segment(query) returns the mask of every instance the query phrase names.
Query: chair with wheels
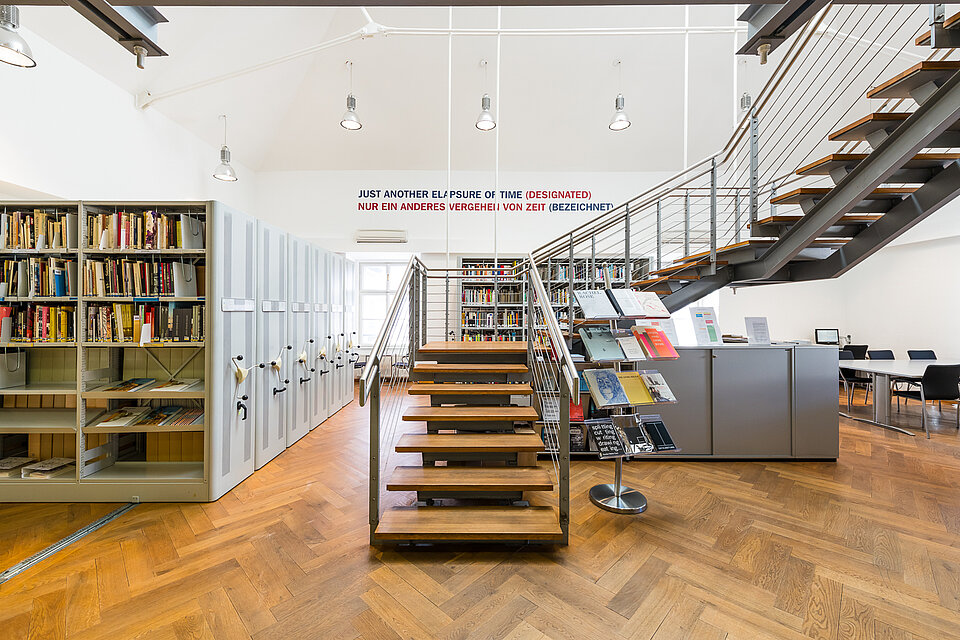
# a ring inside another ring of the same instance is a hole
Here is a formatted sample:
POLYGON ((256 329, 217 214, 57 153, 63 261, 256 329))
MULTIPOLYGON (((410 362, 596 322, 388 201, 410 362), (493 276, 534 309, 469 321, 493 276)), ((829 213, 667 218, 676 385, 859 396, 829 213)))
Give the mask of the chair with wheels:
MULTIPOLYGON (((864 405, 867 403, 872 385, 872 378, 858 375, 852 370, 840 368, 839 373, 840 382, 844 384, 845 391, 847 396, 847 408, 849 413, 852 409, 852 394, 855 389, 856 385, 863 385, 866 392, 864 405)), ((839 360, 844 361, 855 360, 853 353, 847 350, 839 350, 839 360)))
POLYGON ((843 350, 853 353, 854 357, 853 359, 862 360, 866 359, 866 355, 868 350, 868 345, 860 345, 848 344, 843 347, 843 350))
MULTIPOLYGON (((919 384, 919 389, 897 390, 893 392, 900 397, 917 399, 921 401, 921 425, 929 440, 930 436, 926 418, 926 401, 960 400, 960 365, 936 365, 930 364, 925 370, 919 384)), ((957 406, 957 427, 960 431, 960 402, 957 406)))

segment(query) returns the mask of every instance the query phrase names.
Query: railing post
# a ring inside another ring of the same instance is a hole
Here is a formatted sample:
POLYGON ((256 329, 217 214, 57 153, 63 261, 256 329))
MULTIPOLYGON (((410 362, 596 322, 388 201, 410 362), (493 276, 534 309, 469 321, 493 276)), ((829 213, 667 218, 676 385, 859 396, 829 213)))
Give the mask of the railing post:
POLYGON ((662 224, 661 205, 661 201, 657 200, 656 219, 656 262, 657 270, 662 269, 662 224))
POLYGON ((418 347, 426 343, 428 339, 427 332, 427 310, 428 288, 428 279, 426 270, 424 270, 421 275, 421 297, 420 295, 421 313, 420 340, 418 347))
POLYGON ((496 342, 499 335, 499 323, 498 319, 499 307, 499 281, 499 258, 495 257, 494 259, 493 276, 493 286, 494 290, 493 301, 493 322, 494 320, 492 339, 496 342))
POLYGON ((418 301, 418 279, 415 273, 413 273, 410 281, 409 300, 408 332, 409 340, 409 356, 408 361, 411 369, 415 360, 417 349, 417 340, 416 335, 419 316, 418 301))
POLYGON ((595 235, 591 235, 591 247, 590 270, 590 288, 594 289, 596 285, 596 240, 595 235))
POLYGON ((690 200, 689 191, 686 191, 684 198, 684 257, 685 257, 690 255, 690 200))
POLYGON ((777 187, 776 182, 772 182, 771 186, 770 199, 770 216, 772 217, 776 215, 776 206, 773 201, 776 196, 777 192, 777 187))
POLYGON ((630 289, 632 281, 632 274, 630 248, 631 243, 630 226, 630 216, 631 214, 629 205, 625 206, 624 231, 625 235, 624 242, 624 288, 630 289))
MULTIPOLYGON (((449 340, 450 332, 450 281, 449 270, 445 271, 445 308, 444 313, 445 317, 444 322, 444 341, 449 340)), ((449 262, 447 263, 447 269, 449 269, 449 262)), ((462 307, 462 304, 457 306, 462 307)))
POLYGON ((369 394, 370 427, 369 450, 369 510, 370 540, 371 544, 375 544, 375 531, 379 522, 379 477, 380 461, 379 457, 380 445, 380 376, 379 363, 376 363, 377 368, 369 394))
POLYGON ((568 387, 565 379, 562 374, 564 362, 558 362, 557 379, 557 384, 560 389, 560 422, 558 426, 559 470, 560 475, 559 482, 559 517, 562 534, 562 544, 568 544, 569 530, 569 488, 570 436, 570 405, 571 391, 568 387))
POLYGON ((711 165, 710 214, 710 262, 709 273, 712 275, 716 273, 717 237, 717 177, 716 158, 711 158, 711 165))
POLYGON ((758 139, 759 135, 758 126, 758 120, 755 109, 751 108, 750 123, 749 148, 749 193, 750 221, 752 225, 758 220, 759 208, 758 177, 758 139))
POLYGON ((734 196, 734 243, 740 243, 741 234, 741 223, 740 200, 739 190, 736 190, 734 196))
POLYGON ((547 264, 546 277, 544 281, 547 298, 547 303, 552 309, 552 258, 547 258, 547 264))
POLYGON ((574 325, 573 321, 574 305, 574 276, 575 272, 574 265, 574 246, 573 233, 571 232, 569 239, 569 261, 570 267, 568 271, 568 308, 567 331, 568 336, 567 340, 568 348, 572 348, 574 325))
POLYGON ((534 372, 533 354, 532 343, 536 340, 537 332, 534 309, 534 289, 532 279, 532 272, 536 268, 532 261, 528 262, 525 286, 526 290, 527 320, 528 361, 529 359, 528 368, 534 372))

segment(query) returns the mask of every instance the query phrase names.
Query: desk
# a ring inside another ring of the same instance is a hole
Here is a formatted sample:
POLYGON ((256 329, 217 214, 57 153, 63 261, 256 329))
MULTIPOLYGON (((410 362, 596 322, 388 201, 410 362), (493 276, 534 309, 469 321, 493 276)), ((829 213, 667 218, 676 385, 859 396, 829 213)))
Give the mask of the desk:
POLYGON ((873 383, 873 421, 852 418, 910 435, 917 435, 910 431, 890 425, 890 377, 910 378, 920 380, 929 364, 954 364, 949 362, 930 360, 843 360, 839 362, 840 368, 870 373, 873 383))

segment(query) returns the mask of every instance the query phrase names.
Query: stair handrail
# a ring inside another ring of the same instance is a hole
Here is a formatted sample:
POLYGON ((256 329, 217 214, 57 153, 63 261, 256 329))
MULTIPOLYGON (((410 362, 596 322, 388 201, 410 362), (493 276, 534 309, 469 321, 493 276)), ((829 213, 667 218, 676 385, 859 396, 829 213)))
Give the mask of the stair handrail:
POLYGON ((401 282, 394 295, 391 304, 377 337, 374 342, 360 378, 360 405, 364 406, 370 393, 374 377, 379 370, 380 360, 384 352, 386 338, 392 329, 400 310, 400 303, 406 295, 406 291, 412 284, 414 274, 426 268, 417 256, 413 254, 408 261, 402 277, 401 282))
MULTIPOLYGON (((556 351, 563 375, 571 396, 579 398, 579 382, 577 370, 559 326, 559 322, 554 314, 537 266, 532 254, 528 254, 527 258, 530 266, 528 273, 529 280, 536 294, 536 300, 544 317, 544 321, 553 347, 556 351)), ((534 336, 528 336, 531 341, 534 336)), ((572 333, 572 320, 570 329, 572 333)))

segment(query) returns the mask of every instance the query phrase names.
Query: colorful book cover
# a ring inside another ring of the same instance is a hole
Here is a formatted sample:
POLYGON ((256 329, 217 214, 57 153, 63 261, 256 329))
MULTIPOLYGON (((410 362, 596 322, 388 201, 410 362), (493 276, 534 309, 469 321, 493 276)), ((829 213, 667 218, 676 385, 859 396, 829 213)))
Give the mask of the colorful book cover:
POLYGON ((604 361, 622 360, 625 355, 608 327, 585 327, 577 330, 583 341, 584 346, 590 359, 595 362, 604 361))
POLYGON ((96 423, 96 426, 111 427, 128 426, 140 419, 151 411, 151 407, 137 406, 132 406, 119 409, 110 413, 96 423))
POLYGON ((98 390, 99 391, 110 391, 108 392, 118 391, 131 392, 140 390, 155 382, 155 379, 151 378, 133 378, 117 383, 110 384, 98 390))
POLYGON ((623 406, 631 404, 614 370, 608 369, 592 369, 582 372, 587 380, 591 395, 597 407, 602 409, 613 406, 623 406))
POLYGON ((150 391, 181 392, 186 391, 195 386, 199 381, 199 379, 172 379, 161 383, 152 388, 150 391))
POLYGON ((569 415, 570 414, 569 420, 572 422, 576 421, 579 422, 584 420, 584 415, 583 411, 584 409, 583 404, 575 404, 572 400, 570 403, 569 415))
POLYGON ((663 377, 658 371, 652 370, 648 371, 640 371, 640 376, 647 388, 654 402, 677 402, 676 396, 675 396, 663 377))
POLYGON ((653 327, 646 327, 644 331, 649 341, 650 347, 658 354, 654 357, 661 358, 678 358, 679 355, 670 342, 666 334, 662 331, 653 327))
POLYGON ((645 385, 638 372, 634 371, 629 371, 625 372, 617 372, 616 375, 631 405, 650 404, 655 402, 651 394, 645 385))

